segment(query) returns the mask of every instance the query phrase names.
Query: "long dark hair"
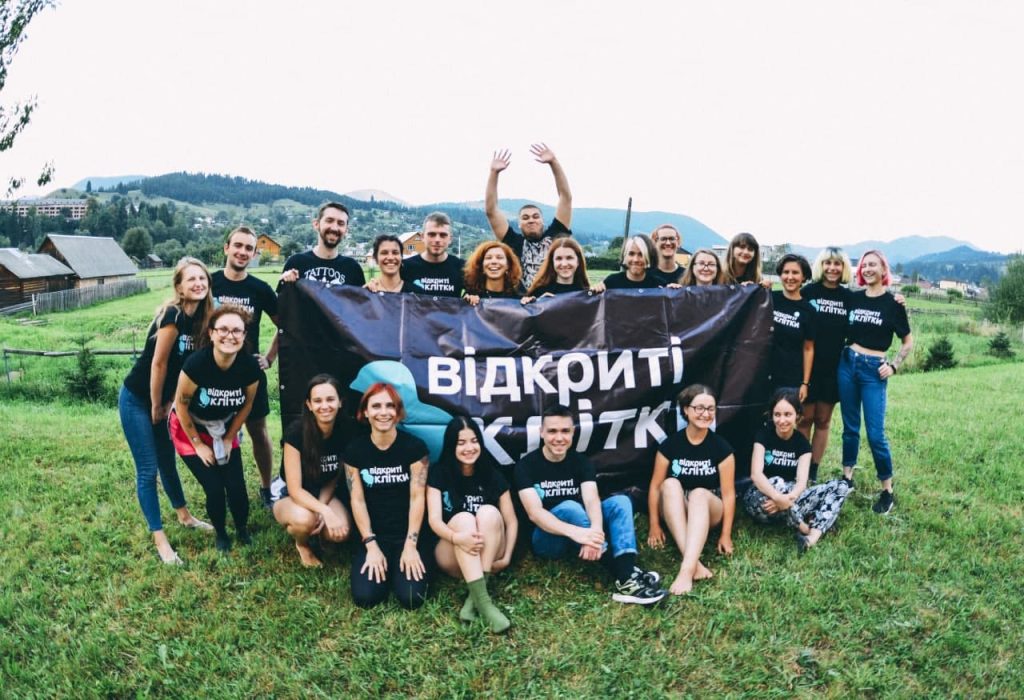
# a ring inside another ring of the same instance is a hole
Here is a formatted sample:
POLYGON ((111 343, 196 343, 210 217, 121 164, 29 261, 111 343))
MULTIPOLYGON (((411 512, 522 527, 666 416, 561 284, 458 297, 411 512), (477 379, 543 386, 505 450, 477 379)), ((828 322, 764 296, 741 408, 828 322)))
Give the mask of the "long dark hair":
POLYGON ((459 462, 455 454, 459 433, 465 429, 472 430, 480 446, 481 453, 474 466, 474 475, 485 483, 489 482, 493 475, 495 468, 494 461, 490 454, 485 447, 482 432, 477 422, 467 416, 457 415, 447 425, 444 433, 440 458, 437 467, 446 478, 446 483, 459 483, 455 481, 462 475, 459 462))
POLYGON ((304 480, 315 481, 319 479, 321 470, 321 459, 324 447, 324 437, 317 423, 316 416, 309 408, 306 402, 310 397, 312 391, 317 385, 330 384, 337 392, 339 399, 338 413, 336 416, 334 429, 338 428, 342 406, 342 387, 336 378, 329 374, 322 373, 316 375, 310 379, 307 385, 301 416, 302 434, 302 448, 300 452, 301 459, 302 475, 304 480))

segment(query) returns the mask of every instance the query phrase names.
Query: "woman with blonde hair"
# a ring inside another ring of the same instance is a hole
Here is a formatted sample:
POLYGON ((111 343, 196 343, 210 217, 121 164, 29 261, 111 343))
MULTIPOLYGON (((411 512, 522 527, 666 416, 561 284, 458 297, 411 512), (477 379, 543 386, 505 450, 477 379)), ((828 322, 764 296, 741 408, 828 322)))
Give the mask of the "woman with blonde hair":
POLYGON ((119 395, 120 420, 135 464, 137 497, 162 563, 180 564, 181 560, 168 541, 163 529, 157 489, 158 477, 177 514, 178 523, 188 528, 213 529, 209 524, 195 518, 188 509, 177 470, 175 453, 168 429, 167 418, 175 392, 181 367, 194 348, 196 335, 212 309, 209 272, 204 264, 196 258, 182 257, 175 267, 172 278, 173 297, 158 308, 148 331, 144 350, 125 379, 119 395))
POLYGON ((596 293, 602 292, 606 289, 656 289, 662 286, 660 279, 650 272, 652 264, 656 263, 657 254, 649 237, 645 235, 634 235, 626 238, 623 243, 620 258, 620 264, 622 271, 607 276, 602 283, 594 285, 592 289, 596 293))
POLYGON ((709 249, 703 248, 696 251, 691 258, 682 279, 681 285, 685 287, 690 286, 705 286, 726 284, 729 278, 717 254, 709 249))

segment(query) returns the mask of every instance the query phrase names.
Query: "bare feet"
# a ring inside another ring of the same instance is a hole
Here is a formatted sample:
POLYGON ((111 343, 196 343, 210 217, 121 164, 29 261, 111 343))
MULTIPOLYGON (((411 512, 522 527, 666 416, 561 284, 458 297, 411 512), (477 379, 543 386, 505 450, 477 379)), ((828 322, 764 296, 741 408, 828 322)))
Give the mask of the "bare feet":
POLYGON ((810 527, 804 522, 800 522, 798 529, 800 533, 804 535, 808 535, 811 531, 810 527))
POLYGON ((692 590, 693 584, 693 575, 681 570, 678 575, 670 587, 670 593, 674 595, 680 595, 688 593, 692 590))
POLYGON ((301 545, 296 542, 296 548, 299 554, 303 566, 310 568, 318 568, 322 566, 322 561, 316 556, 308 545, 301 545))
POLYGON ((700 562, 698 560, 698 563, 693 577, 694 581, 699 580, 709 579, 713 577, 713 572, 700 562))

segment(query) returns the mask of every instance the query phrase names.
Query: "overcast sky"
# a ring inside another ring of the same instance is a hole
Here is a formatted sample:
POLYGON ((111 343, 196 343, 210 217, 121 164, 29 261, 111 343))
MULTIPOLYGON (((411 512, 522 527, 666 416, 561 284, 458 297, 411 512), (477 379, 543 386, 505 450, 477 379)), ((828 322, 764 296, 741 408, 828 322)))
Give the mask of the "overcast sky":
POLYGON ((745 229, 768 243, 828 244, 907 235, 950 235, 1004 253, 1024 248, 1024 88, 1024 1, 977 1, 603 2, 337 2, 65 0, 36 19, 11 67, 3 102, 36 93, 40 107, 13 150, 0 157, 0 176, 34 175, 43 161, 55 161, 55 185, 70 185, 88 176, 203 171, 334 190, 383 189, 411 203, 481 199, 493 149, 512 148, 512 165, 501 177, 500 195, 555 202, 550 172, 529 158, 529 143, 543 140, 555 150, 567 171, 577 206, 623 207, 631 194, 636 210, 668 210, 693 216, 726 237, 745 229))

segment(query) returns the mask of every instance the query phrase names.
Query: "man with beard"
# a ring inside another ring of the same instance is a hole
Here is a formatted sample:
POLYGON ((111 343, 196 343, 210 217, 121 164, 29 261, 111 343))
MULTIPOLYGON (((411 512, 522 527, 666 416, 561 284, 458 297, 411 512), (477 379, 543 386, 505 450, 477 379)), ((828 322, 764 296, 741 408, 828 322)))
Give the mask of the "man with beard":
POLYGON ((277 335, 275 334, 266 355, 260 355, 259 335, 261 318, 264 311, 277 326, 277 297, 271 286, 264 281, 248 274, 247 268, 256 253, 257 236, 253 230, 241 225, 229 234, 224 245, 226 260, 225 269, 214 272, 211 276, 212 295, 218 304, 233 304, 243 308, 251 315, 251 321, 246 327, 246 347, 256 358, 262 371, 254 404, 245 424, 252 440, 254 457, 260 474, 261 484, 259 493, 264 506, 270 507, 270 485, 272 470, 272 445, 267 428, 266 418, 270 411, 266 370, 270 368, 277 356, 277 335))
POLYGON ((539 269, 554 237, 572 235, 570 230, 572 211, 571 194, 566 176, 553 151, 544 144, 533 144, 529 150, 538 162, 548 164, 554 176, 558 198, 554 221, 545 229, 541 210, 535 205, 524 205, 519 212, 519 225, 521 232, 513 230, 509 221, 499 208, 497 186, 499 173, 510 165, 510 152, 506 150, 495 152, 491 165, 485 196, 485 212, 492 230, 498 240, 508 245, 519 257, 523 271, 523 286, 528 289, 539 269))
POLYGON ((676 227, 670 224, 663 224, 650 233, 657 252, 657 263, 649 270, 649 274, 660 281, 663 286, 672 283, 679 283, 686 269, 679 265, 676 259, 676 254, 681 243, 681 235, 676 227))
POLYGON ((354 259, 339 254, 337 248, 348 231, 349 211, 344 205, 336 202, 328 202, 320 206, 317 216, 311 224, 318 235, 318 241, 312 250, 295 254, 289 257, 285 264, 281 282, 294 282, 301 278, 321 282, 327 286, 346 285, 364 286, 365 280, 362 269, 354 259))
POLYGON ((442 212, 434 212, 427 215, 422 226, 422 234, 425 244, 425 252, 402 261, 401 278, 415 287, 416 293, 459 298, 463 293, 463 270, 464 262, 458 257, 447 253, 452 240, 451 219, 442 212))

